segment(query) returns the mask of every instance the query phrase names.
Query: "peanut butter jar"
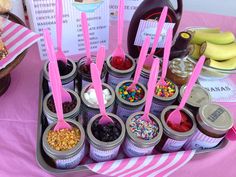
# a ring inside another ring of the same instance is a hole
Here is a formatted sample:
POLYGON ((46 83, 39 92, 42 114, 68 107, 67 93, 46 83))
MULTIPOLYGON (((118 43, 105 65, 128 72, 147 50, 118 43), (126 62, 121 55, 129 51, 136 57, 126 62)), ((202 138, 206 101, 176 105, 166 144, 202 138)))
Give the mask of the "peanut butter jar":
POLYGON ((198 114, 196 118, 197 126, 197 130, 191 138, 187 140, 187 141, 184 146, 184 149, 188 150, 193 149, 202 150, 200 149, 212 148, 218 145, 225 136, 228 131, 232 128, 233 124, 233 119, 230 113, 223 107, 217 104, 212 103, 203 106, 199 108, 198 114))

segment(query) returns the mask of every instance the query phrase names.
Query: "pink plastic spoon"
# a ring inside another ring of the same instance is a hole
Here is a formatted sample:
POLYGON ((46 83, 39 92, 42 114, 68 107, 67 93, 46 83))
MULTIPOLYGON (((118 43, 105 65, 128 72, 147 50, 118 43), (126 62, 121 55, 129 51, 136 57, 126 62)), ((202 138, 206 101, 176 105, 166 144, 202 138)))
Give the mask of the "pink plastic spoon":
POLYGON ((166 84, 165 79, 167 71, 168 64, 170 53, 172 42, 173 33, 173 29, 171 28, 170 28, 167 33, 167 37, 165 43, 164 54, 163 59, 162 70, 162 74, 160 79, 158 83, 156 84, 159 85, 167 85, 167 82, 166 84))
POLYGON ((97 53, 96 59, 96 63, 99 73, 99 75, 101 75, 103 67, 105 56, 105 46, 101 45, 97 53))
MULTIPOLYGON (((51 40, 46 40, 45 45, 46 45, 46 49, 49 56, 52 60, 49 64, 49 68, 51 71, 49 75, 49 76, 51 83, 53 98, 56 110, 56 112, 58 119, 56 126, 54 127, 54 131, 60 130, 63 129, 71 129, 72 127, 64 120, 63 113, 62 102, 61 87, 62 87, 59 71, 57 65, 56 57, 51 40)), ((49 35, 46 31, 47 34, 49 35)), ((51 38, 46 38, 49 39, 51 38)))
POLYGON ((90 68, 91 66, 91 73, 93 86, 94 86, 97 98, 100 111, 100 112, 102 116, 100 120, 99 119, 99 124, 104 124, 111 123, 114 121, 107 115, 106 111, 104 101, 102 89, 102 85, 98 69, 97 68, 96 64, 92 63, 91 62, 90 68))
POLYGON ((86 55, 87 58, 86 65, 90 65, 92 61, 91 56, 90 45, 90 41, 89 34, 88 25, 86 13, 82 12, 81 15, 82 28, 84 40, 85 43, 86 55))
POLYGON ((227 139, 231 141, 236 141, 236 128, 234 125, 228 132, 226 136, 227 139))
POLYGON ((159 38, 161 33, 164 26, 165 21, 167 16, 168 11, 168 7, 166 6, 165 6, 162 11, 161 15, 159 19, 158 24, 156 31, 156 33, 153 44, 150 54, 148 55, 146 61, 145 60, 145 65, 150 66, 151 66, 154 58, 153 57, 154 54, 156 50, 158 43, 159 38))
MULTIPOLYGON (((44 37, 46 48, 47 46, 48 50, 53 50, 54 52, 53 45, 51 38, 49 34, 49 32, 46 28, 45 30, 43 30, 44 37)), ((70 94, 64 89, 62 85, 61 84, 61 89, 62 101, 63 103, 68 102, 72 102, 72 99, 70 94)), ((57 63, 55 64, 57 67, 54 68, 57 69, 59 73, 57 62, 56 58, 54 58, 50 55, 51 54, 47 52, 49 56, 48 56, 50 61, 49 64, 52 62, 53 62, 57 63)), ((51 74, 52 70, 53 69, 49 67, 49 75, 51 74)))
POLYGON ((124 0, 119 0, 118 11, 118 27, 117 25, 118 29, 118 43, 116 48, 112 54, 112 57, 119 57, 123 59, 124 61, 125 59, 125 53, 122 47, 123 30, 124 22, 124 0))
POLYGON ((187 84, 186 89, 185 88, 184 94, 179 105, 175 110, 171 112, 167 119, 167 121, 170 121, 175 124, 180 124, 182 118, 180 110, 184 107, 191 93, 193 87, 200 73, 202 68, 205 61, 205 56, 201 56, 195 67, 191 76, 187 84))
POLYGON ((129 90, 136 89, 136 85, 138 82, 143 66, 146 58, 150 43, 150 38, 148 35, 145 39, 144 43, 141 50, 139 58, 137 65, 137 67, 135 73, 134 79, 130 86, 126 89, 129 90))
POLYGON ((62 0, 56 0, 56 23, 57 39, 57 49, 58 47, 56 55, 57 60, 61 60, 62 61, 66 64, 67 64, 67 59, 65 55, 62 50, 62 33, 63 17, 63 9, 62 0))
POLYGON ((148 85, 148 89, 146 101, 145 106, 144 113, 140 119, 145 121, 147 122, 151 122, 153 121, 149 118, 148 114, 149 116, 151 106, 154 93, 154 92, 156 85, 152 83, 155 83, 156 82, 159 70, 159 60, 157 59, 156 58, 153 62, 152 68, 151 69, 151 73, 150 73, 152 77, 149 78, 148 85))

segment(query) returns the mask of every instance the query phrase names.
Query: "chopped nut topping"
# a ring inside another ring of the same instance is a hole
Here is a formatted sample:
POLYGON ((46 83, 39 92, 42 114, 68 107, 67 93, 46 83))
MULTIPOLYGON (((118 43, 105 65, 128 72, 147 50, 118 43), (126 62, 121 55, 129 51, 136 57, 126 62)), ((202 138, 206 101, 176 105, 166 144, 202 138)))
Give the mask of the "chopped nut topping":
POLYGON ((50 130, 48 134, 47 140, 50 147, 58 151, 65 151, 69 150, 73 148, 77 145, 80 140, 80 138, 81 134, 79 129, 74 127, 70 130, 66 129, 62 129, 58 131, 56 131, 50 130))

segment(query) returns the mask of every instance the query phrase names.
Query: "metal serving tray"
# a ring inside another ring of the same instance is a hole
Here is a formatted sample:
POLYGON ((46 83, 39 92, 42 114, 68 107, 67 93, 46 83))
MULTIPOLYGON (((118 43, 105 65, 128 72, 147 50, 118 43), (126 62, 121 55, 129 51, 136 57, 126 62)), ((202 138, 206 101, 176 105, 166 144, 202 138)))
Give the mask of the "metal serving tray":
MULTIPOLYGON (((36 155, 37 161, 40 167, 49 173, 58 174, 78 172, 80 176, 88 176, 95 175, 95 173, 90 170, 90 169, 85 166, 87 165, 80 165, 73 169, 59 169, 55 168, 52 161, 46 154, 43 149, 42 144, 42 135, 48 124, 46 118, 43 113, 42 110, 42 105, 43 99, 45 96, 49 91, 48 85, 46 79, 43 78, 43 73, 42 71, 40 77, 39 100, 39 104, 38 119, 37 136, 37 140, 36 155)), ((228 144, 228 140, 227 139, 223 139, 221 143, 216 147, 211 149, 207 149, 201 150, 196 152, 196 154, 202 154, 212 152, 217 150, 222 149, 228 144)))

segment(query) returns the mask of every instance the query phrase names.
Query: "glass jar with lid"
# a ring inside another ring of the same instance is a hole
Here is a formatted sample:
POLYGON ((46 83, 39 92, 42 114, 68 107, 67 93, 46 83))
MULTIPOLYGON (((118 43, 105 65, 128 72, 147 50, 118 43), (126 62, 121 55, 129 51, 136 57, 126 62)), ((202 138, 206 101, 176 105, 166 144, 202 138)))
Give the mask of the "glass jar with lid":
POLYGON ((208 104, 201 107, 200 108, 198 114, 196 118, 197 126, 197 130, 192 137, 188 139, 184 146, 184 149, 188 150, 193 149, 199 149, 212 148, 218 145, 224 137, 228 131, 232 128, 233 124, 233 119, 229 112, 223 107, 217 104, 208 104))
POLYGON ((184 60, 180 58, 174 58, 170 63, 167 72, 167 78, 171 80, 179 87, 187 83, 189 78, 192 73, 194 67, 192 63, 186 60, 184 60))

